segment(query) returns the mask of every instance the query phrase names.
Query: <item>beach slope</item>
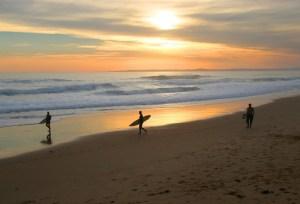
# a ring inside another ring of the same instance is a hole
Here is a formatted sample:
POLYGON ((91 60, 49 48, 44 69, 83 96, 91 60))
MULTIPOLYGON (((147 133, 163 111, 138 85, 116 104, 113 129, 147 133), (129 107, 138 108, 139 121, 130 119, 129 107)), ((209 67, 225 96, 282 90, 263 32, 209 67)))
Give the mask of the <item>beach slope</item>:
POLYGON ((153 203, 157 204, 212 203, 300 203, 300 97, 293 97, 279 100, 257 108, 253 128, 247 129, 241 113, 207 120, 151 128, 148 135, 138 136, 137 130, 115 132, 92 136, 73 142, 56 146, 48 149, 0 161, 0 203, 8 204, 13 203, 61 203, 85 203, 89 204, 112 203, 153 203))

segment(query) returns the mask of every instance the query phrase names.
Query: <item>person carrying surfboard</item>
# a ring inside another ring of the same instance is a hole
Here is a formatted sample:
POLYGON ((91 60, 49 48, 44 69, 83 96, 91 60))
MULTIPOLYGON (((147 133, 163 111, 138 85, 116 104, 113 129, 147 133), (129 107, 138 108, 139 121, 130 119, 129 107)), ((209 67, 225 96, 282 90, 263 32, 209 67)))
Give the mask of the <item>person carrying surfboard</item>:
POLYGON ((140 112, 139 110, 139 135, 141 135, 142 131, 141 133, 142 129, 146 134, 147 132, 147 131, 144 127, 143 129, 144 117, 141 110, 140 112))
POLYGON ((148 131, 144 128, 143 127, 143 123, 148 120, 150 119, 151 115, 149 115, 143 116, 142 111, 139 111, 139 118, 131 123, 129 126, 131 127, 136 126, 138 125, 139 127, 139 135, 141 135, 141 131, 143 130, 146 134, 147 132, 148 131))

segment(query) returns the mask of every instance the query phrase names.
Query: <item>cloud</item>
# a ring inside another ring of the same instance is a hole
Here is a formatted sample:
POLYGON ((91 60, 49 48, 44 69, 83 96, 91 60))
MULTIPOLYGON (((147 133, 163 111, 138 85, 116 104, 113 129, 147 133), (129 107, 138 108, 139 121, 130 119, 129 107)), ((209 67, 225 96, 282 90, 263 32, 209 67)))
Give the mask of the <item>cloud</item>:
POLYGON ((73 33, 93 31, 93 32, 106 35, 106 40, 110 39, 111 35, 138 37, 166 37, 204 43, 218 43, 236 47, 286 51, 300 53, 300 28, 299 24, 300 18, 300 2, 296 0, 288 0, 284 1, 274 0, 238 0, 221 0, 217 1, 207 0, 198 1, 194 0, 181 1, 177 0, 172 1, 160 0, 155 0, 150 2, 145 0, 136 1, 106 0, 99 1, 87 0, 68 1, 48 0, 2 0, 0 3, 0 17, 3 22, 48 29, 52 31, 66 29, 73 33), (152 10, 164 8, 174 9, 183 18, 191 22, 175 30, 167 31, 161 31, 153 28, 142 20, 152 10))
MULTIPOLYGON (((112 1, 109 5, 100 2, 97 4, 89 2, 85 4, 79 1, 70 3, 65 3, 53 1, 15 0, 15 2, 7 0, 4 0, 0 2, 0 16, 2 21, 17 24, 43 28, 48 28, 52 30, 59 29, 70 29, 76 31, 93 31, 106 34, 125 35, 153 35, 158 34, 159 31, 149 26, 151 25, 145 25, 139 18, 138 13, 131 8, 114 5, 119 1, 112 1)), ((123 5, 120 2, 119 5, 123 5)))
POLYGON ((220 43, 236 46, 248 47, 262 49, 275 49, 284 50, 292 52, 300 52, 300 41, 298 36, 300 35, 300 27, 298 22, 300 21, 300 2, 290 1, 292 5, 287 2, 283 2, 286 4, 280 4, 275 1, 275 7, 270 1, 269 8, 262 6, 253 8, 249 7, 241 8, 235 11, 220 8, 191 14, 190 16, 197 24, 180 30, 173 33, 176 36, 181 36, 186 39, 196 41, 200 41, 220 43))
POLYGON ((8 32, 0 32, 0 42, 1 46, 0 55, 28 55, 51 54, 77 54, 79 53, 84 54, 88 54, 95 53, 96 51, 95 45, 100 45, 104 42, 96 39, 85 38, 81 38, 67 35, 57 34, 46 34, 30 33, 8 32))

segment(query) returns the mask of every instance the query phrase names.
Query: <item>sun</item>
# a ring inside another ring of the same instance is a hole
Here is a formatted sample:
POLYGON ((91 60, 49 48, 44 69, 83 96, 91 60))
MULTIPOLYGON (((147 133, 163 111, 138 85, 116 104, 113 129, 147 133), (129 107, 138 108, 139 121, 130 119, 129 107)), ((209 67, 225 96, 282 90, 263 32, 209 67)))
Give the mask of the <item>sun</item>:
POLYGON ((154 26, 159 29, 164 30, 171 30, 176 28, 180 22, 180 19, 176 16, 174 12, 165 10, 163 11, 159 11, 155 13, 149 18, 149 22, 154 26))

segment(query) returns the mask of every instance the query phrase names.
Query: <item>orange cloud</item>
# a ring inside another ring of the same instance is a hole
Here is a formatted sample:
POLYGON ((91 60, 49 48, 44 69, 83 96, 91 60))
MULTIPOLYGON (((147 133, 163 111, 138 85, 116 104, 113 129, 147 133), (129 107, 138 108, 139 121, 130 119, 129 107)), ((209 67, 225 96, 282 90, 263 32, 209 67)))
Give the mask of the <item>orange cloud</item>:
POLYGON ((163 70, 167 69, 174 70, 188 70, 202 68, 210 69, 231 68, 287 68, 292 67, 296 64, 300 65, 298 60, 300 56, 298 55, 290 55, 283 53, 274 53, 267 51, 250 50, 235 48, 227 48, 225 47, 221 50, 201 52, 167 54, 169 53, 158 54, 155 52, 134 52, 118 53, 103 55, 82 55, 40 56, 8 56, 0 58, 0 71, 19 71, 24 72, 28 71, 33 72, 54 72, 105 71, 140 70, 163 70))

